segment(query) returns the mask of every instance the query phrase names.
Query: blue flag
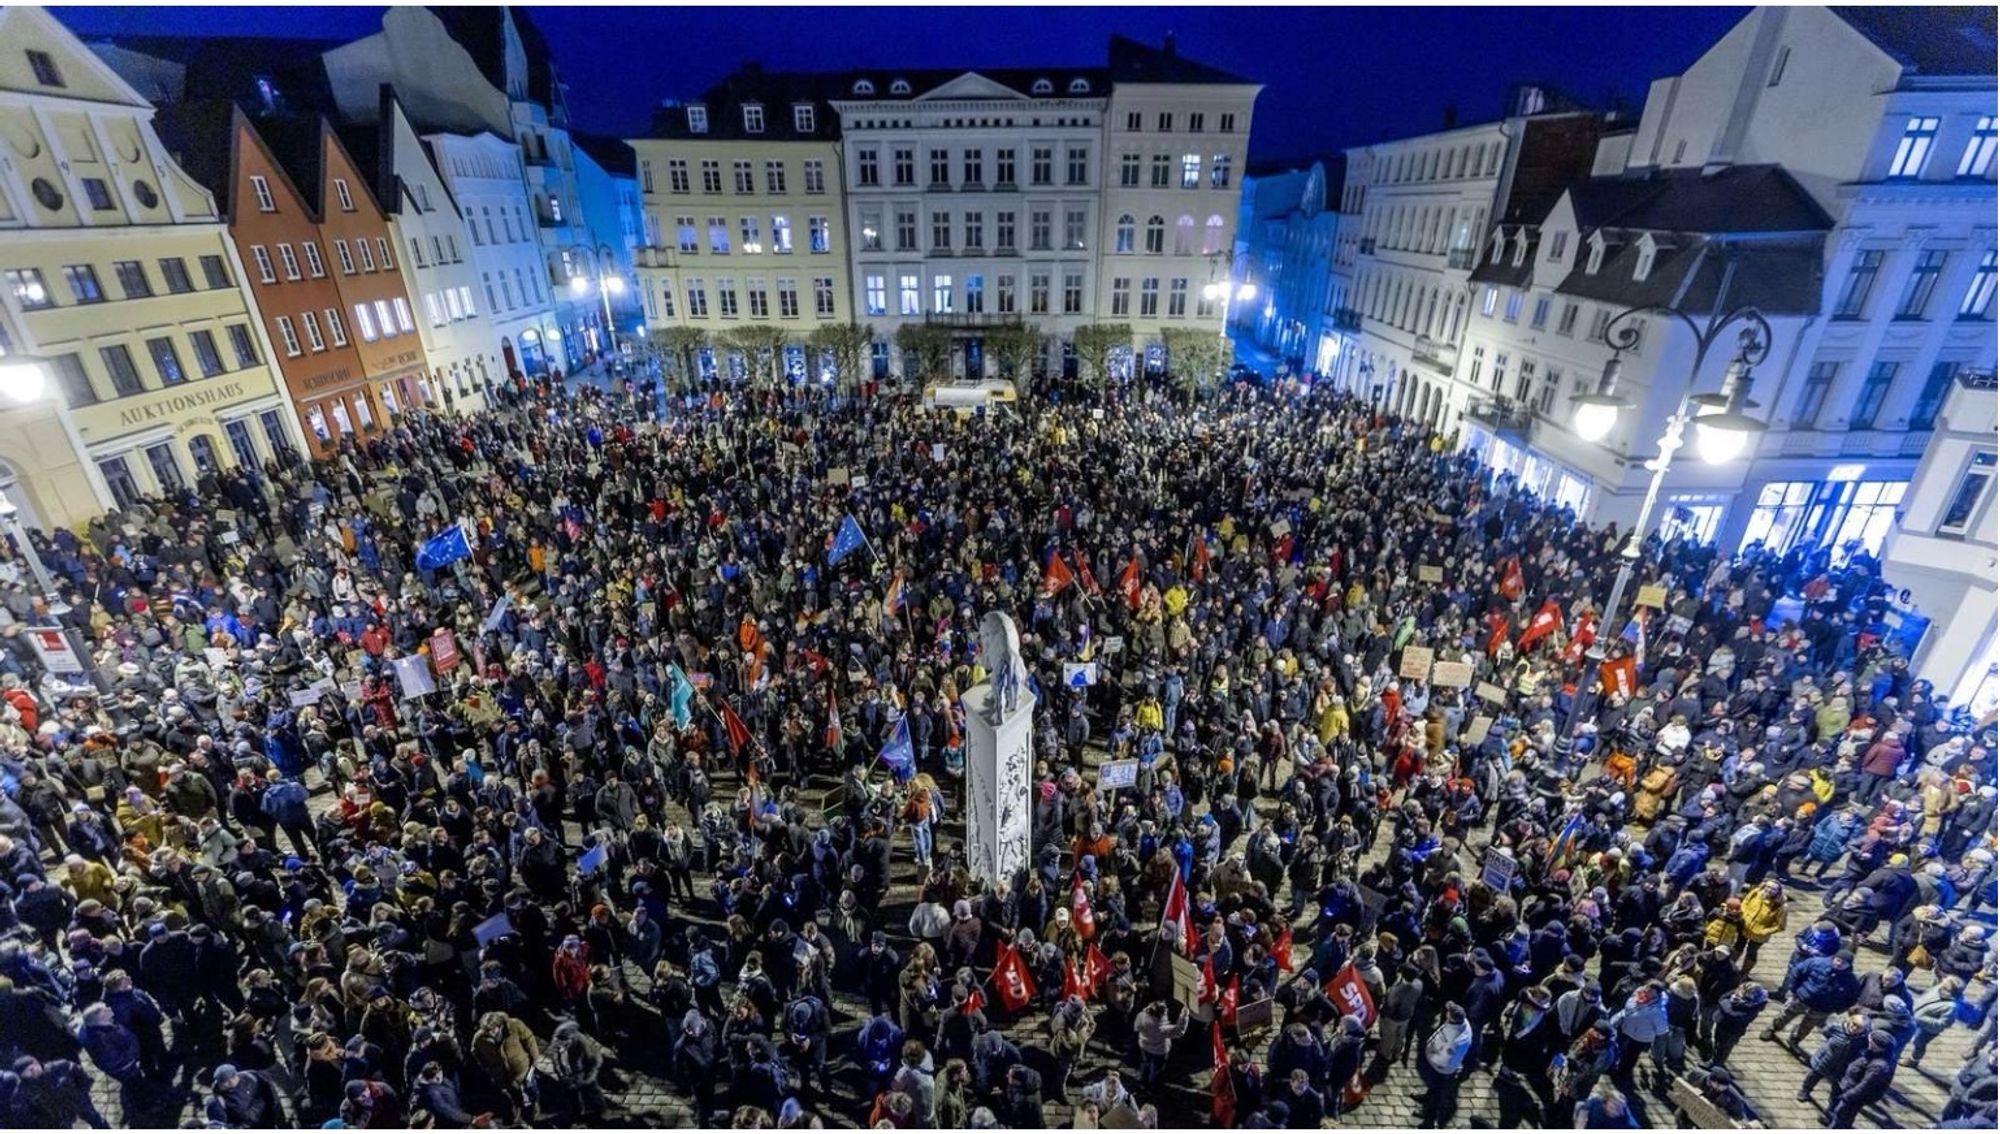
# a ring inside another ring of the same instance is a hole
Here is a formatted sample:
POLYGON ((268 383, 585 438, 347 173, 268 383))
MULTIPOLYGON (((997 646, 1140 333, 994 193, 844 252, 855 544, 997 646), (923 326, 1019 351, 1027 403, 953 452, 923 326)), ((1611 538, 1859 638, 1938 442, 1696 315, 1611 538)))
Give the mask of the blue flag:
POLYGON ((434 570, 443 568, 460 559, 470 558, 473 553, 462 525, 454 525, 425 541, 420 547, 416 556, 416 566, 421 569, 434 570))
POLYGON ((672 689, 670 699, 671 708, 677 729, 686 729, 691 721, 691 703, 695 693, 693 685, 678 665, 670 665, 670 678, 672 682, 672 689))
POLYGON ((829 566, 835 565, 853 552, 866 546, 866 537, 858 523, 850 514, 846 514, 843 518, 827 556, 829 566))
POLYGON ((906 781, 914 775, 914 750, 909 731, 908 720, 906 716, 899 720, 895 731, 890 739, 881 750, 878 757, 884 765, 888 767, 898 782, 906 781))

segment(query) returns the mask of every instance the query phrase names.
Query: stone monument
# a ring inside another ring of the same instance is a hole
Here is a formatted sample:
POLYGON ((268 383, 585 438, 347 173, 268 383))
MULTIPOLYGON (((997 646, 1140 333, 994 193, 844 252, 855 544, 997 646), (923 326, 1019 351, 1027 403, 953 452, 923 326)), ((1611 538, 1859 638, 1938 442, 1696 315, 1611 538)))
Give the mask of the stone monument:
POLYGON ((967 798, 967 850, 971 875, 987 883, 1009 878, 1029 864, 1031 853, 1031 794, 1034 693, 1028 686, 1026 666, 1021 656, 1018 632, 1009 615, 991 611, 982 618, 980 630, 980 660, 988 679, 964 693, 968 735, 967 798))

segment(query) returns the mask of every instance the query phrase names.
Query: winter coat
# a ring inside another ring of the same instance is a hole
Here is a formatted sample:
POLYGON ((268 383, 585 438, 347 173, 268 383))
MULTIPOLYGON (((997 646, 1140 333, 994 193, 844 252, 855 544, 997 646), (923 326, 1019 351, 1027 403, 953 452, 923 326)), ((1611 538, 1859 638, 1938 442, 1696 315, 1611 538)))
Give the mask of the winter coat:
POLYGON ((1760 944, 1784 930, 1787 919, 1786 901, 1782 891, 1775 899, 1768 897, 1764 889, 1759 886, 1743 898, 1741 907, 1743 932, 1750 942, 1760 944))

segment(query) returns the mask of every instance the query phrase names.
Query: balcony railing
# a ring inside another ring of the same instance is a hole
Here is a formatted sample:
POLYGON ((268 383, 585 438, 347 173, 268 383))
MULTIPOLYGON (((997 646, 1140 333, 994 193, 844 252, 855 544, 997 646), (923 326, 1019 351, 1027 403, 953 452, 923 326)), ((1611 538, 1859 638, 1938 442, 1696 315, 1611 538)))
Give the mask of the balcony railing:
POLYGON ((1364 238, 1359 241, 1359 253, 1363 255, 1371 255, 1375 253, 1377 245, 1376 239, 1372 238, 1364 238))
POLYGON ((1457 346, 1421 334, 1415 340, 1413 346, 1413 360, 1433 369, 1446 376, 1452 375, 1455 371, 1458 353, 1457 346))
POLYGON ((1469 270, 1475 266, 1476 260, 1476 251, 1472 249, 1454 249, 1447 253, 1447 268, 1462 270, 1469 270))
POLYGON ((1466 416, 1498 433, 1511 435, 1525 442, 1531 438, 1535 427, 1535 416, 1532 407, 1503 398, 1479 398, 1470 402, 1466 411, 1466 416))
POLYGON ((1331 316, 1333 324, 1337 329, 1352 331, 1358 331, 1361 326, 1361 313, 1355 309, 1343 307, 1335 309, 1331 316))
POLYGON ((1023 317, 1018 313, 981 312, 977 313, 926 313, 925 322, 930 325, 961 329, 974 329, 1015 326, 1023 326, 1023 317))

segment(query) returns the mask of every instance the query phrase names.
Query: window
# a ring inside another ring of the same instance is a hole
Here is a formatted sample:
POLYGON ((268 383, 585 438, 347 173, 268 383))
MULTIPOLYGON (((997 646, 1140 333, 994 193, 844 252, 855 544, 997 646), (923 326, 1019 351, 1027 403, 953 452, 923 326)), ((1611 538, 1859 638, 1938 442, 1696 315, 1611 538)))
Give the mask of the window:
POLYGON ((171 442, 162 442, 149 447, 145 451, 156 480, 163 492, 185 492, 186 485, 180 464, 171 442))
POLYGON ((1050 287, 1051 277, 1046 273, 1035 273, 1030 275, 1030 314, 1049 314, 1050 287))
POLYGON ((756 254, 762 251, 762 244, 759 238, 758 223, 756 217, 744 216, 739 218, 742 253, 747 254, 756 254))
POLYGON ((1170 133, 1173 129, 1173 114, 1169 112, 1161 112, 1157 115, 1156 126, 1157 132, 1170 133))
POLYGON ((1834 318, 1849 320, 1861 318, 1884 260, 1885 252, 1871 249, 1857 252, 1835 309, 1834 318))
POLYGON ((225 327, 225 331, 230 341, 233 355, 239 369, 256 365, 259 359, 254 340, 246 324, 232 324, 225 327))
POLYGON ((152 290, 142 265, 139 261, 130 260, 114 262, 114 271, 119 281, 124 298, 129 299, 145 298, 152 296, 152 290))
POLYGON ((364 273, 371 273, 377 270, 372 249, 367 238, 357 238, 353 243, 358 256, 361 270, 364 273))
POLYGON ((1492 318, 1496 309, 1499 289, 1489 286, 1483 289, 1480 312, 1483 317, 1492 318))
POLYGON ((705 134, 708 129, 706 106, 696 105, 686 107, 687 126, 690 133, 697 134, 705 134))
POLYGON ((722 190, 722 183, 720 161, 706 159, 701 161, 700 168, 703 184, 703 193, 710 195, 720 194, 722 190))
POLYGON ((1850 423, 1850 429, 1862 430, 1873 429, 1877 419, 1900 367, 1900 362, 1877 362, 1872 366, 1863 386, 1850 423))
POLYGON ((929 154, 929 162, 930 186, 934 188, 950 188, 949 166, 949 152, 944 149, 930 149, 929 154))
POLYGON ((1961 303, 1958 318, 1966 320, 1990 319, 1996 287, 1996 251, 1988 250, 1984 254, 1961 303))
POLYGON ((1086 245, 1085 233, 1087 222, 1087 210, 1079 208, 1070 208, 1065 210, 1064 239, 1064 248, 1073 251, 1085 250, 1086 245))
POLYGON ((996 278, 996 311, 1001 314, 1012 314, 1016 312, 1016 277, 1010 274, 1002 274, 996 278))
POLYGON ((1189 283, 1188 278, 1176 278, 1171 281, 1169 295, 1168 317, 1177 318, 1185 318, 1189 283))
POLYGON ((194 288, 184 259, 179 257, 165 257, 158 261, 162 274, 170 293, 179 294, 192 292, 194 288))
MULTIPOLYGON (((397 296, 392 301, 396 326, 404 333, 414 332, 415 327, 411 311, 405 297, 397 296)), ((380 305, 378 301, 378 310, 380 305)))
POLYGON ((1201 170, 1201 157, 1197 154, 1186 154, 1181 157, 1181 189, 1194 189, 1199 187, 1201 170))
POLYGON ((355 208, 348 183, 344 178, 334 178, 333 182, 337 198, 342 211, 353 212, 355 208))
POLYGON ((834 281, 832 277, 815 277, 813 281, 815 316, 826 320, 835 316, 834 281))
POLYGON ((798 297, 796 279, 780 278, 776 283, 779 299, 779 314, 782 319, 796 319, 798 315, 798 297))
MULTIPOLYGON (((303 248, 308 271, 312 278, 323 278, 326 274, 324 261, 316 242, 308 241, 303 244, 303 248)), ((419 257, 419 266, 422 266, 421 257, 419 257)), ((413 246, 415 241, 413 237, 413 246)))
POLYGON ((250 179, 252 188, 260 211, 267 212, 276 212, 275 202, 266 178, 260 175, 252 175, 250 179))
POLYGON ((1048 186, 1053 184, 1053 147, 1036 146, 1031 148, 1031 184, 1037 186, 1048 186))
POLYGON ((1566 231, 1559 231, 1552 234, 1548 259, 1552 262, 1559 262, 1565 257, 1569 233, 1566 231))
POLYGON ((319 352, 326 350, 325 340, 320 328, 317 316, 311 311, 301 312, 301 325, 305 333, 306 342, 312 351, 319 352))
POLYGON ((709 242, 709 251, 714 254, 724 255, 730 252, 728 229, 725 217, 709 217, 707 223, 709 242))
POLYGON ((915 210, 899 208, 896 214, 897 238, 896 243, 898 251, 914 251, 917 247, 917 223, 915 210))
POLYGON ((996 149, 996 174, 995 185, 1011 187, 1015 184, 1015 150, 1011 148, 996 149))
POLYGON ((1183 214, 1176 220, 1174 255, 1185 256, 1193 254, 1195 223, 1194 216, 1183 214))
POLYGON ((53 357, 49 360, 56 379, 56 384, 62 391, 67 405, 74 408, 96 403, 99 398, 78 355, 71 353, 53 357))
POLYGON ((1906 286, 1894 318, 1905 320, 1922 319, 1934 294, 1948 256, 1945 250, 1932 249, 1922 252, 1906 286))
POLYGON ((1932 429, 1952 384, 1956 380, 1961 364, 1955 361, 1942 361, 1935 365, 1917 399, 1909 418, 1909 428, 1913 431, 1932 429))
POLYGON ((1035 80, 1031 87, 1031 94, 1038 96, 1051 95, 1054 90, 1053 83, 1044 78, 1035 80))
POLYGON ((221 255, 202 255, 200 262, 206 286, 214 290, 227 289, 235 285, 221 255))
POLYGON ((327 326, 333 345, 337 347, 346 347, 349 341, 340 312, 334 308, 326 308, 323 312, 327 326))
POLYGON ((781 215, 773 215, 771 219, 772 252, 776 254, 790 254, 792 250, 792 239, 789 218, 781 215))
POLYGON ((912 274, 900 274, 899 279, 899 314, 904 317, 921 316, 920 281, 919 276, 912 274))
POLYGON ((1084 186, 1088 184, 1088 164, 1089 152, 1087 146, 1068 146, 1066 153, 1066 177, 1065 184, 1069 186, 1084 186))
POLYGON ((1985 178, 1993 173, 1996 145, 1996 119, 1992 116, 1982 116, 1976 120, 1973 131, 1968 141, 1957 170, 1957 176, 1961 178, 1985 178))
POLYGON ((938 274, 933 276, 932 311, 939 314, 950 314, 953 310, 953 278, 947 274, 938 274))
POLYGON ((745 133, 763 133, 765 121, 763 109, 761 105, 751 104, 742 107, 742 116, 745 133))
POLYGON ((213 377, 220 374, 225 370, 213 333, 205 328, 191 332, 189 336, 191 346, 196 356, 198 366, 203 377, 213 377))
POLYGON ((1124 188, 1136 188, 1140 185, 1141 163, 1140 154, 1127 154, 1121 155, 1120 162, 1119 185, 1124 188))
POLYGON ((301 277, 298 260, 292 245, 288 243, 279 243, 277 247, 280 260, 283 264, 285 277, 289 281, 298 281, 301 277))
POLYGON ((1780 48, 1774 60, 1770 75, 1767 81, 1767 87, 1777 87, 1781 81, 1790 53, 1790 48, 1786 46, 1780 48))
POLYGON ((1157 318, 1159 301, 1159 278, 1149 277, 1141 280, 1140 317, 1145 318, 1157 318))
POLYGON ((690 278, 686 281, 687 303, 690 318, 705 319, 708 315, 708 306, 705 288, 700 278, 690 278))
POLYGON ((1126 277, 1117 277, 1113 279, 1111 305, 1111 314, 1115 317, 1129 316, 1131 280, 1126 277))
POLYGON ((103 302, 105 298, 93 267, 87 264, 64 266, 63 272, 71 293, 78 304, 89 304, 103 302))
POLYGON ((1213 155, 1210 178, 1211 189, 1225 189, 1229 187, 1231 174, 1231 157, 1226 154, 1213 155))
MULTIPOLYGON (((354 304, 355 325, 363 342, 375 342, 380 338, 374 318, 368 305, 364 303, 354 304)), ((506 281, 503 275, 503 287, 506 281)))
POLYGON ((1510 292, 1505 305, 1503 320, 1508 323, 1517 323, 1523 302, 1523 295, 1519 292, 1510 292))
POLYGON ((395 267, 386 237, 377 237, 376 242, 381 264, 382 270, 391 272, 395 267))
POLYGON ((1066 273, 1064 277, 1063 306, 1063 314, 1081 314, 1083 303, 1083 275, 1079 273, 1066 273))
POLYGON ((1150 188, 1166 188, 1170 187, 1172 159, 1168 154, 1154 154, 1151 159, 1150 170, 1150 188))
POLYGON ((1611 311, 1607 308, 1599 308, 1594 311, 1592 322, 1587 337, 1588 341, 1595 343, 1604 343, 1606 332, 1611 315, 1611 311))
POLYGON ((1551 300, 1547 297, 1542 297, 1537 299, 1531 314, 1531 328, 1537 330, 1545 329, 1551 306, 1551 300))
POLYGON ((1995 455, 1991 453, 1975 453, 1971 467, 1967 468, 1941 515, 1937 531, 1939 535, 1965 535, 1973 528, 1975 519, 1995 477, 1995 455))
POLYGON ((754 170, 753 162, 747 160, 735 160, 732 165, 734 192, 739 195, 748 195, 755 193, 754 170))
POLYGON ((913 186, 915 182, 915 149, 911 147, 900 147, 892 150, 894 183, 898 186, 913 186))
POLYGON ((1203 133, 1205 126, 1205 114, 1197 111, 1189 114, 1187 129, 1188 133, 1203 133))
POLYGON ((1236 115, 1232 113, 1221 113, 1219 129, 1221 133, 1229 134, 1235 132, 1236 124, 1236 115))
POLYGON ((1224 220, 1220 214, 1211 214, 1205 223, 1202 250, 1202 255, 1216 255, 1222 251, 1224 240, 1224 220))
POLYGON ((811 104, 798 104, 793 107, 794 119, 794 132, 802 134, 810 134, 816 131, 815 110, 811 104))
POLYGON ((873 274, 865 277, 864 286, 864 299, 865 313, 870 316, 885 316, 887 311, 886 298, 886 281, 883 275, 873 274))
POLYGON ((1016 213, 1010 209, 996 213, 996 250, 1012 252, 1016 246, 1016 213))
POLYGON ((686 194, 690 192, 690 186, 688 165, 686 159, 670 159, 668 163, 669 191, 675 194, 686 194))
POLYGON ((1148 218, 1145 231, 1145 251, 1149 254, 1163 254, 1165 249, 1165 222, 1163 217, 1155 215, 1148 218))
POLYGON ((766 160, 765 165, 765 173, 766 193, 772 195, 781 195, 787 192, 785 168, 784 163, 780 160, 766 160))
POLYGON ((770 316, 769 296, 765 284, 760 280, 750 280, 745 283, 749 314, 752 319, 765 320, 770 316))
POLYGON ((114 209, 114 204, 108 186, 102 178, 82 178, 82 183, 88 200, 94 210, 104 211, 114 209))
POLYGON ((964 237, 964 248, 968 251, 977 251, 984 249, 983 230, 983 213, 978 211, 969 211, 963 215, 964 237))
POLYGON ((1045 208, 1031 209, 1031 250, 1040 251, 1047 251, 1051 249, 1052 233, 1052 211, 1045 208))
POLYGON ((25 53, 37 82, 43 86, 60 88, 66 85, 52 56, 44 51, 29 49, 25 53))
POLYGON ((1557 327, 1557 333, 1564 336, 1573 336, 1580 306, 1574 302, 1567 302, 1564 308, 1557 327))
POLYGON ((716 282, 717 302, 717 310, 720 318, 729 319, 737 318, 739 314, 739 303, 733 279, 719 277, 716 282))
POLYGON ((144 387, 128 347, 120 344, 100 348, 100 357, 109 376, 116 396, 128 396, 142 392, 144 387))
POLYGON ((1888 175, 1891 178, 1916 178, 1921 176, 1935 144, 1940 118, 1932 116, 1913 116, 1908 119, 1901 139, 1892 160, 1888 175))
POLYGON ((821 194, 825 193, 824 162, 818 158, 803 162, 804 184, 804 191, 809 194, 821 194))
POLYGON ((1130 213, 1119 216, 1115 230, 1115 253, 1128 254, 1134 252, 1136 231, 1136 220, 1130 213))
POLYGON ((864 148, 857 151, 857 185, 865 187, 877 186, 880 182, 880 175, 877 152, 872 148, 864 148))
POLYGON ((809 236, 809 252, 816 254, 825 254, 831 252, 830 227, 829 218, 825 216, 808 216, 809 236))

